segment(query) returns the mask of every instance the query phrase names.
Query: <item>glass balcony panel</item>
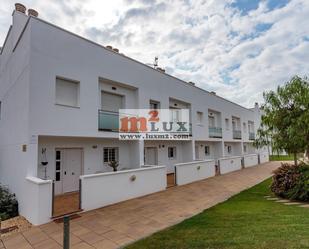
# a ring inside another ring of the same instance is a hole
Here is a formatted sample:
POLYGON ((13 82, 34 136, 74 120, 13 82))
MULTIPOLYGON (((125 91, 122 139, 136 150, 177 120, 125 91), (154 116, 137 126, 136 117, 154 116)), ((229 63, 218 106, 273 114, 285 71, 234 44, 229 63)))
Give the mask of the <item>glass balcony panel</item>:
POLYGON ((241 131, 239 130, 233 130, 233 139, 241 139, 241 131))
POLYGON ((214 138, 222 138, 222 128, 220 127, 209 127, 209 137, 214 138))
POLYGON ((253 132, 249 132, 249 140, 255 140, 255 133, 253 132))
POLYGON ((98 126, 99 124, 99 130, 110 131, 119 131, 119 113, 115 112, 99 110, 99 121, 98 126))

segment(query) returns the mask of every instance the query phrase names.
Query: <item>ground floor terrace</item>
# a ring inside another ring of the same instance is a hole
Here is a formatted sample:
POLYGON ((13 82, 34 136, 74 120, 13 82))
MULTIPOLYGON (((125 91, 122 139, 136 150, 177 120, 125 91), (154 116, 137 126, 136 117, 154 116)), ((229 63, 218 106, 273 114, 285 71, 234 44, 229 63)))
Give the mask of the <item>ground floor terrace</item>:
MULTIPOLYGON (((273 170, 280 166, 280 162, 268 162, 255 167, 252 167, 189 184, 168 189, 163 191, 139 198, 134 199, 87 212, 81 213, 71 220, 71 249, 78 249, 84 248, 89 249, 94 248, 98 249, 103 248, 118 248, 170 226, 201 212, 256 184, 271 176, 273 170)), ((62 235, 63 223, 51 222, 40 226, 35 226, 29 230, 4 238, 0 242, 0 248, 10 249, 21 248, 38 248, 42 249, 49 248, 58 249, 62 248, 62 235)))
POLYGON ((21 201, 21 213, 34 224, 43 224, 67 214, 79 213, 114 204, 119 202, 162 191, 170 187, 182 185, 212 177, 219 174, 223 174, 264 163, 268 161, 268 154, 262 151, 255 151, 250 143, 232 141, 228 142, 220 141, 196 141, 192 140, 180 141, 123 141, 116 138, 90 138, 72 137, 38 136, 37 147, 35 155, 38 168, 25 176, 24 189, 27 196, 32 196, 31 202, 27 199, 21 201), (114 172, 112 165, 114 161, 118 166, 114 172))

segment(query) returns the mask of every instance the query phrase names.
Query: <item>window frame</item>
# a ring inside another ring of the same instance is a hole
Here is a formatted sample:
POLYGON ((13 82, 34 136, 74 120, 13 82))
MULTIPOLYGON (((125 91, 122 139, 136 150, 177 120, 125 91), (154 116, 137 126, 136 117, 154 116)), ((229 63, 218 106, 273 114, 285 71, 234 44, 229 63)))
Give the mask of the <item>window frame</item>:
POLYGON ((176 146, 169 146, 168 149, 168 159, 173 160, 177 158, 177 150, 176 146), (172 154, 173 154, 171 158, 170 154, 170 149, 172 149, 173 150, 172 154))
POLYGON ((67 107, 74 108, 80 108, 80 81, 72 79, 59 76, 56 76, 55 81, 55 95, 54 97, 55 105, 67 107), (64 103, 58 102, 57 95, 57 80, 67 81, 69 83, 73 83, 77 85, 77 88, 76 105, 73 105, 64 103))
POLYGON ((215 116, 209 115, 208 118, 208 126, 211 128, 215 128, 216 126, 216 121, 215 116))
POLYGON ((62 151, 58 149, 55 152, 55 181, 58 182, 62 181, 62 151), (57 166, 58 162, 59 164, 59 169, 57 166), (59 154, 59 158, 58 156, 59 154))
POLYGON ((155 100, 150 99, 149 102, 149 109, 152 110, 156 110, 160 109, 160 102, 155 100), (152 105, 156 105, 156 108, 152 108, 152 105))
POLYGON ((119 159, 119 147, 104 147, 103 150, 103 163, 106 164, 110 163, 112 161, 117 161, 118 163, 119 159), (104 159, 106 159, 105 154, 105 150, 107 150, 107 161, 104 159), (113 153, 112 150, 115 150, 113 153), (113 154, 115 155, 112 155, 113 154), (115 160, 112 160, 113 159, 115 160))
POLYGON ((205 156, 210 156, 210 146, 209 145, 205 145, 204 150, 205 156))

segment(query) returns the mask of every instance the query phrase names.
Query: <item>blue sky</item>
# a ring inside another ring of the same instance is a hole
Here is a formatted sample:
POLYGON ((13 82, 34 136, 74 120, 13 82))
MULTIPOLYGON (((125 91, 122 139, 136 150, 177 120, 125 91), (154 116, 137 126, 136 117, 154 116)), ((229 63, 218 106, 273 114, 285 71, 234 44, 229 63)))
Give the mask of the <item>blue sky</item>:
MULTIPOLYGON (((236 0, 231 3, 231 6, 236 8, 240 10, 243 15, 247 15, 250 11, 258 9, 259 5, 261 2, 261 0, 236 0)), ((281 8, 288 4, 290 0, 267 0, 265 1, 269 10, 271 11, 277 8, 281 8)))
MULTIPOLYGON (((255 102, 262 102, 262 91, 273 89, 287 81, 295 74, 302 76, 308 75, 309 63, 309 30, 308 26, 309 6, 309 0, 167 0, 116 0, 110 1, 88 0, 21 0, 27 7, 37 9, 41 18, 104 45, 111 45, 119 48, 121 52, 145 63, 151 63, 155 56, 159 56, 159 66, 166 68, 168 73, 187 81, 193 81, 199 86, 247 107, 252 107, 255 102)), ((9 0, 1 0, 0 11, 0 44, 2 44, 11 21, 11 15, 15 1, 9 0)))

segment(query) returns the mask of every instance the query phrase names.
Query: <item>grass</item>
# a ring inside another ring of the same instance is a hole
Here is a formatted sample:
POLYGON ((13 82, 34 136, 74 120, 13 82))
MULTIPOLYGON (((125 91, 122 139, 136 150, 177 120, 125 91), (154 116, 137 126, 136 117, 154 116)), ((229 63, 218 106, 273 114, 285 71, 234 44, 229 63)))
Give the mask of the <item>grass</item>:
POLYGON ((294 156, 292 155, 270 155, 270 161, 292 161, 294 160, 294 156))
POLYGON ((127 249, 151 248, 178 249, 194 249, 198 248, 209 249, 267 249, 284 249, 309 248, 309 209, 295 206, 287 206, 281 203, 277 203, 273 201, 266 200, 264 196, 271 195, 269 188, 271 180, 269 179, 260 184, 237 195, 228 200, 174 226, 128 246, 127 249))

